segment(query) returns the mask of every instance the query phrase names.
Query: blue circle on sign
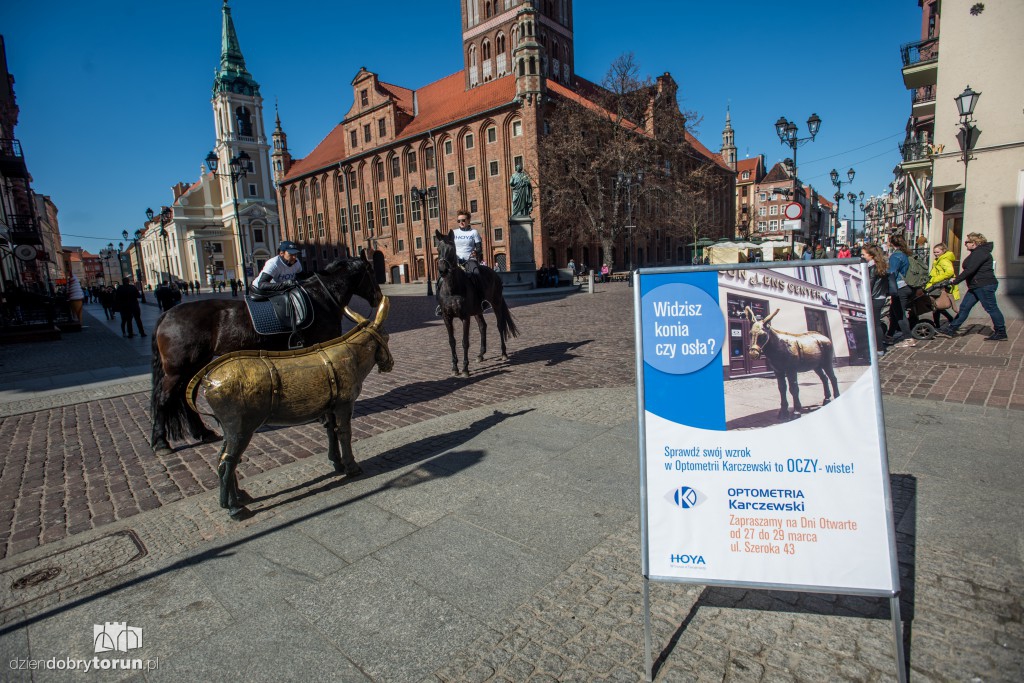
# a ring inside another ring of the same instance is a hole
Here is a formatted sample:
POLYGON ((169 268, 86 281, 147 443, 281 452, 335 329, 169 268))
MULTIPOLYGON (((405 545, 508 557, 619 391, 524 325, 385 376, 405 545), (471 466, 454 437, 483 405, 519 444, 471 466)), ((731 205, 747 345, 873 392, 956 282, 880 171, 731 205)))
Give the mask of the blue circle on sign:
POLYGON ((643 343, 644 361, 653 368, 669 374, 688 374, 701 369, 719 356, 725 334, 725 322, 723 314, 716 300, 702 289, 682 283, 674 283, 659 286, 642 297, 643 343))

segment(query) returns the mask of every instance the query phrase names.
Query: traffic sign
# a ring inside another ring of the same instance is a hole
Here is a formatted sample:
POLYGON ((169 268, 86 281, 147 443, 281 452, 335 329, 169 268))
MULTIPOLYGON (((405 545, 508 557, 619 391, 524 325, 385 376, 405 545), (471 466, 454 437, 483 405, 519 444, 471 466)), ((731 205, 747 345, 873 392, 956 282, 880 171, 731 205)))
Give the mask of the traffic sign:
POLYGON ((801 219, 803 212, 803 206, 797 202, 790 202, 783 208, 783 213, 786 219, 794 220, 801 219))

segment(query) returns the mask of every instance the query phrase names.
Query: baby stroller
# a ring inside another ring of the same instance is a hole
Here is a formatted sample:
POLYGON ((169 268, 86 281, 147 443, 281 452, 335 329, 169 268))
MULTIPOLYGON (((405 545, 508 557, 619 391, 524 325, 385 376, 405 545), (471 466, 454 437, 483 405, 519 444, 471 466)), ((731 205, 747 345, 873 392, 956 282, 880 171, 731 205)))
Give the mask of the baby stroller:
POLYGON ((915 290, 915 295, 909 304, 910 311, 920 319, 911 330, 913 338, 921 340, 931 340, 937 335, 937 329, 933 323, 932 314, 937 311, 953 309, 953 298, 949 291, 950 287, 950 279, 936 283, 927 289, 919 288, 915 290))

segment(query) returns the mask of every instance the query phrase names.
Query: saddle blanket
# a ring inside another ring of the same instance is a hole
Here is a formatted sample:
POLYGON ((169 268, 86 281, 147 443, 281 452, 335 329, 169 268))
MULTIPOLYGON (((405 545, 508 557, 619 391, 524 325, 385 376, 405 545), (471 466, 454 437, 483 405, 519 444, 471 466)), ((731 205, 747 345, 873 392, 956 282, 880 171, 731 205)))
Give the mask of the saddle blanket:
POLYGON ((249 314, 256 332, 262 335, 268 335, 288 333, 293 332, 289 312, 294 311, 296 318, 296 328, 303 329, 311 325, 314 318, 307 296, 301 289, 297 288, 283 294, 273 296, 268 300, 255 299, 251 297, 245 298, 249 314))

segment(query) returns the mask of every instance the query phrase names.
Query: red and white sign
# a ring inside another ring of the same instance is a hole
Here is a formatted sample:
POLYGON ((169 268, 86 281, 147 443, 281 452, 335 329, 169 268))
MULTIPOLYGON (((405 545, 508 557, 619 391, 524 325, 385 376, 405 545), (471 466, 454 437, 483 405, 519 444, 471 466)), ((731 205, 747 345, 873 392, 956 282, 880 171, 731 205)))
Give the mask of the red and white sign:
POLYGON ((786 219, 793 220, 801 219, 803 212, 803 208, 801 204, 797 202, 791 202, 786 205, 783 210, 783 214, 786 219))

